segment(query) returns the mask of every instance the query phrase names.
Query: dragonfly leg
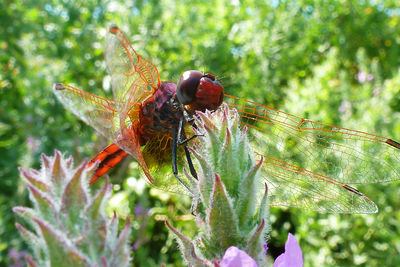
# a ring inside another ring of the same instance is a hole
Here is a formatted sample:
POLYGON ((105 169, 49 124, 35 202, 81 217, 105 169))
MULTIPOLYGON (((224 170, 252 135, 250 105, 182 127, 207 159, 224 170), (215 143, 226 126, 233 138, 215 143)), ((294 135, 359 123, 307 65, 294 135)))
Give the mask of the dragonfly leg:
POLYGON ((177 137, 177 145, 184 145, 184 148, 186 157, 191 175, 197 180, 198 180, 198 178, 197 173, 195 169, 191 158, 190 153, 186 146, 187 141, 188 142, 199 135, 194 135, 191 137, 187 139, 186 138, 186 134, 183 126, 183 117, 181 117, 179 123, 177 137), (182 142, 181 138, 185 139, 182 142))
POLYGON ((186 144, 188 142, 195 138, 201 136, 205 136, 202 134, 195 134, 190 137, 188 138, 183 137, 185 138, 183 140, 179 140, 177 141, 178 145, 186 144))
POLYGON ((177 160, 177 133, 178 131, 176 127, 175 126, 173 137, 172 156, 172 167, 173 173, 178 182, 181 183, 192 195, 193 193, 186 184, 182 181, 178 175, 177 160))
POLYGON ((204 134, 195 134, 192 136, 188 138, 187 139, 184 131, 183 118, 184 117, 181 117, 179 122, 178 131, 177 138, 178 136, 177 143, 179 145, 181 145, 186 143, 199 136, 204 136, 204 134))
POLYGON ((186 158, 187 158, 189 169, 192 176, 197 180, 198 180, 198 178, 197 173, 195 169, 191 158, 190 153, 186 146, 184 146, 186 158))

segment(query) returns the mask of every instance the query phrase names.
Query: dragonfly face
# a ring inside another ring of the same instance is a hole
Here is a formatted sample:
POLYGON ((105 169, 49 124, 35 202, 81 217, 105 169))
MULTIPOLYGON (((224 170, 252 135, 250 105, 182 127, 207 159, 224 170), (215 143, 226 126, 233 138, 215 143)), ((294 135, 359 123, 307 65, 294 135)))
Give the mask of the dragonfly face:
POLYGON ((170 82, 161 82, 157 68, 135 51, 128 40, 117 26, 110 28, 107 38, 105 56, 107 68, 112 81, 113 99, 105 99, 65 84, 55 84, 54 92, 60 101, 72 112, 113 143, 96 156, 90 164, 98 160, 100 164, 92 182, 105 173, 127 155, 131 155, 139 164, 150 183, 169 191, 180 192, 187 192, 183 185, 190 184, 176 175, 186 169, 196 176, 195 167, 191 161, 189 152, 186 147, 186 134, 192 134, 187 122, 196 110, 217 109, 224 99, 231 108, 236 108, 241 117, 241 125, 246 127, 256 155, 263 157, 261 190, 264 190, 264 182, 269 186, 269 205, 297 207, 320 212, 343 213, 370 213, 378 211, 375 204, 351 185, 356 184, 381 183, 400 180, 400 143, 382 136, 321 123, 303 118, 240 98, 223 93, 223 87, 213 75, 191 70, 184 72, 177 85, 170 82), (171 160, 173 169, 171 174, 171 160))
POLYGON ((203 74, 202 72, 194 70, 190 70, 183 73, 177 85, 177 95, 178 99, 181 103, 185 105, 189 105, 189 109, 193 111, 196 110, 205 111, 206 109, 211 110, 215 110, 222 104, 223 98, 223 88, 220 82, 213 75, 209 74, 203 74))

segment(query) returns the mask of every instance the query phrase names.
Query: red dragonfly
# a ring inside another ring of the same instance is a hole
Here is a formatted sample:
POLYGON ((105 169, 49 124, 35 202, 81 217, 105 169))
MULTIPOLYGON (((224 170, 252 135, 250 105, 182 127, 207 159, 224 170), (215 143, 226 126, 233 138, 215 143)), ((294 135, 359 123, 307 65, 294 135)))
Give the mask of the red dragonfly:
POLYGON ((400 143, 381 136, 325 124, 302 118, 243 99, 222 93, 224 89, 215 76, 197 71, 185 71, 177 84, 170 82, 161 82, 157 68, 137 53, 128 40, 118 27, 112 26, 107 36, 105 57, 108 70, 112 80, 113 100, 102 98, 68 85, 59 83, 54 85, 54 91, 59 100, 72 112, 112 142, 88 164, 99 160, 100 164, 91 180, 93 182, 113 167, 125 157, 130 154, 139 164, 150 183, 168 190, 180 192, 185 188, 190 191, 189 181, 179 175, 185 167, 196 178, 196 172, 186 145, 195 135, 188 138, 185 131, 191 124, 195 110, 215 110, 221 105, 224 98, 230 107, 236 108, 241 116, 242 125, 246 125, 257 155, 263 157, 262 178, 269 186, 269 205, 297 207, 320 212, 343 213, 370 213, 377 212, 377 206, 363 194, 348 184, 383 183, 400 179, 400 143))

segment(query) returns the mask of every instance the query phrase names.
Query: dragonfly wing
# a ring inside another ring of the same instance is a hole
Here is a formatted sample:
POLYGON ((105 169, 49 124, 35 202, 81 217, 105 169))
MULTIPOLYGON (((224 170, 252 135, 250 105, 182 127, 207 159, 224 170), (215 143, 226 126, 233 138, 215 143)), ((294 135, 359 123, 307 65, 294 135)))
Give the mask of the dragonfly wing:
POLYGON ((151 183, 154 181, 149 171, 141 151, 140 137, 137 131, 137 120, 133 121, 131 125, 128 127, 121 125, 121 114, 116 110, 124 104, 115 101, 99 97, 69 85, 58 83, 54 85, 53 91, 61 103, 68 109, 83 121, 92 127, 98 132, 127 152, 140 164, 145 174, 151 183))
POLYGON ((137 53, 133 48, 127 38, 118 27, 114 26, 109 29, 106 41, 105 59, 108 70, 111 77, 114 99, 124 104, 118 107, 121 119, 121 124, 130 125, 131 122, 137 118, 137 114, 138 104, 151 95, 157 90, 160 84, 160 80, 158 71, 156 67, 137 53))
POLYGON ((56 83, 53 88, 53 91, 61 103, 84 122, 92 127, 98 132, 107 138, 111 141, 115 140, 119 134, 119 123, 118 114, 116 110, 116 105, 115 101, 99 97, 79 89, 72 86, 60 83, 56 83))
POLYGON ((119 117, 119 122, 121 135, 116 139, 116 144, 124 150, 130 153, 139 163, 150 182, 153 183, 153 178, 150 173, 141 151, 140 138, 138 131, 139 120, 141 105, 142 101, 149 97, 159 88, 160 84, 159 74, 157 68, 151 63, 138 54, 133 48, 126 37, 118 27, 114 26, 109 29, 106 41, 105 58, 108 71, 111 77, 112 88, 115 101, 119 103, 116 107, 119 117))
POLYGON ((268 201, 271 206, 280 206, 295 207, 325 213, 375 213, 378 209, 374 202, 369 199, 363 194, 354 188, 324 176, 277 160, 264 155, 258 155, 264 157, 261 174, 268 185, 269 191, 269 196, 268 201))
POLYGON ((390 139, 380 136, 320 123, 305 119, 243 99, 225 94, 225 100, 232 108, 236 108, 241 116, 242 125, 247 125, 249 138, 256 153, 264 156, 263 177, 270 186, 273 197, 271 205, 291 206, 326 212, 357 213, 367 213, 376 211, 375 205, 361 193, 346 184, 362 184, 394 181, 400 179, 400 144, 390 139))
POLYGON ((119 147, 128 152, 139 162, 150 182, 154 182, 141 152, 140 137, 138 131, 139 119, 142 101, 153 94, 159 88, 160 82, 158 71, 154 65, 136 53, 127 39, 117 26, 110 28, 107 38, 105 55, 106 63, 111 79, 114 97, 114 101, 98 97, 73 87, 61 84, 57 84, 54 91, 62 103, 76 115, 99 132, 108 138, 119 147))
MULTIPOLYGON (((143 148, 142 153, 150 173, 154 179, 153 187, 154 186, 164 191, 182 194, 189 194, 185 187, 180 184, 174 176, 172 172, 172 135, 164 133, 160 133, 154 135, 146 144, 143 148)), ((177 160, 178 174, 181 180, 190 188, 191 184, 184 172, 184 169, 189 170, 183 144, 179 145, 177 151, 177 160)))
POLYGON ((393 140, 381 136, 325 124, 302 118, 246 100, 227 95, 225 97, 231 107, 236 108, 241 116, 242 123, 250 129, 249 133, 257 152, 328 177, 333 177, 338 181, 350 184, 356 184, 379 183, 400 180, 400 144, 393 140))

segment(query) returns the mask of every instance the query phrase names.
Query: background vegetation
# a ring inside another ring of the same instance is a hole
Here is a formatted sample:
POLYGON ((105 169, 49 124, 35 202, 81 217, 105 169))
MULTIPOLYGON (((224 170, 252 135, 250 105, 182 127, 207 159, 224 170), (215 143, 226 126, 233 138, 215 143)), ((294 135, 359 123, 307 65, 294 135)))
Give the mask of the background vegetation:
MULTIPOLYGON (((72 1, 2 0, 0 5, 0 261, 2 265, 14 264, 26 248, 14 227, 15 218, 10 207, 27 204, 27 194, 17 173, 17 166, 38 168, 40 153, 52 154, 53 149, 57 148, 78 158, 93 157, 107 142, 90 128, 64 109, 51 92, 51 84, 58 81, 73 83, 86 90, 110 96, 103 56, 104 38, 108 27, 113 23, 121 26, 138 51, 157 66, 163 80, 177 81, 183 70, 198 69, 213 73, 221 77, 227 93, 246 98, 311 119, 388 136, 400 140, 400 3, 396 0, 324 1, 320 0, 268 1, 211 0, 207 1, 72 1)), ((273 257, 280 254, 289 231, 298 237, 304 254, 306 266, 400 265, 400 185, 396 183, 389 185, 373 185, 357 187, 378 204, 381 212, 371 215, 342 215, 318 214, 301 210, 276 208, 272 209, 272 231, 269 246, 273 257)), ((110 203, 110 211, 116 208, 121 217, 132 216, 134 221, 132 242, 134 264, 141 267, 145 263, 159 265, 181 266, 182 262, 175 243, 163 223, 167 217, 188 236, 193 236, 190 200, 183 196, 171 195, 151 189, 140 176, 135 162, 127 160, 111 174, 114 185, 114 195, 110 203)))

